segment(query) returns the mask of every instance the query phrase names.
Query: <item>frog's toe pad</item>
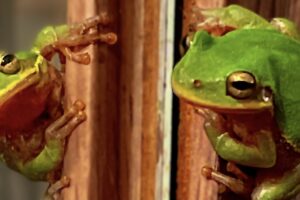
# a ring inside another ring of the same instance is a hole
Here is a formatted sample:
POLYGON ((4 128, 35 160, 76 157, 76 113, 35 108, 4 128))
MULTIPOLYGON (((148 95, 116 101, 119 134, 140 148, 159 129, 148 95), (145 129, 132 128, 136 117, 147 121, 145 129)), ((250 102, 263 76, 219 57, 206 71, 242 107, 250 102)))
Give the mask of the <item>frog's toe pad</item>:
POLYGON ((79 111, 77 115, 77 117, 78 121, 82 122, 82 121, 86 120, 87 117, 85 112, 81 111, 79 111))
POLYGON ((76 100, 73 105, 75 107, 79 110, 84 110, 85 108, 85 103, 84 105, 83 101, 79 100, 76 100))
POLYGON ((65 113, 58 119, 51 124, 46 130, 46 138, 49 139, 57 138, 58 139, 63 139, 73 132, 73 130, 81 123, 87 119, 86 115, 84 111, 85 107, 85 105, 82 101, 78 100, 73 103, 73 105, 68 109, 67 109, 65 113))
POLYGON ((55 199, 54 200, 58 199, 59 194, 61 190, 65 188, 70 186, 70 178, 66 176, 63 176, 61 179, 51 184, 50 185, 48 189, 47 190, 46 194, 46 198, 43 198, 49 200, 55 199))

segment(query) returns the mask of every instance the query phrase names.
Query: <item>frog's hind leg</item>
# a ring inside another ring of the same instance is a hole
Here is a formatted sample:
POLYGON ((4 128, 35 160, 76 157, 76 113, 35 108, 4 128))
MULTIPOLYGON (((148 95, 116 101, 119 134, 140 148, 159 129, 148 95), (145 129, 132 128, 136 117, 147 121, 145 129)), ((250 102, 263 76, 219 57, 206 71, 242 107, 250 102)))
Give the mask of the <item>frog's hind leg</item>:
POLYGON ((211 179, 226 186, 227 187, 233 192, 242 196, 249 195, 252 189, 252 183, 250 180, 250 179, 243 180, 243 177, 242 179, 236 178, 226 175, 209 167, 203 167, 202 169, 202 173, 206 178, 211 179))
POLYGON ((291 199, 297 195, 300 191, 300 164, 298 164, 295 168, 290 171, 286 172, 280 179, 275 179, 261 183, 260 185, 255 188, 252 194, 252 199, 255 200, 286 200, 291 199))
POLYGON ((100 13, 99 15, 88 18, 83 21, 83 22, 71 24, 70 27, 70 32, 74 34, 80 34, 82 35, 86 33, 90 30, 97 27, 99 25, 105 26, 110 24, 112 20, 111 19, 107 14, 107 13, 103 12, 105 13, 100 13))
MULTIPOLYGON (((77 100, 65 113, 65 114, 58 119, 46 129, 46 140, 50 142, 47 143, 51 143, 51 141, 62 141, 58 143, 65 143, 64 141, 77 126, 84 121, 86 117, 83 111, 85 106, 81 101, 77 100)), ((43 200, 59 200, 60 191, 64 188, 68 187, 70 183, 70 178, 66 176, 61 177, 59 180, 55 179, 55 171, 50 171, 47 176, 47 180, 51 183, 44 196, 43 200)), ((65 151, 62 151, 58 158, 53 160, 61 160, 60 158, 65 151)), ((50 151, 51 145, 45 150, 50 151)), ((62 144, 58 148, 64 148, 62 144)), ((51 147, 56 148, 58 147, 51 147)), ((50 159, 52 158, 47 158, 50 159)))
MULTIPOLYGON (((113 33, 109 32, 111 33, 91 33, 83 35, 74 35, 74 36, 59 40, 56 43, 49 47, 49 48, 53 48, 58 50, 61 54, 63 57, 61 58, 61 62, 63 63, 65 62, 64 58, 66 58, 80 64, 89 64, 90 62, 90 58, 89 54, 85 52, 81 53, 75 53, 79 50, 97 41, 105 43, 111 45, 115 43, 117 39, 117 36, 113 33), (73 48, 78 48, 74 51, 73 48)), ((44 52, 48 51, 49 50, 43 49, 46 50, 46 51, 42 52, 42 54, 48 54, 44 52)))
POLYGON ((64 188, 68 187, 70 184, 70 178, 64 176, 59 180, 57 181, 52 184, 50 184, 43 199, 41 200, 58 200, 60 195, 60 191, 64 188))

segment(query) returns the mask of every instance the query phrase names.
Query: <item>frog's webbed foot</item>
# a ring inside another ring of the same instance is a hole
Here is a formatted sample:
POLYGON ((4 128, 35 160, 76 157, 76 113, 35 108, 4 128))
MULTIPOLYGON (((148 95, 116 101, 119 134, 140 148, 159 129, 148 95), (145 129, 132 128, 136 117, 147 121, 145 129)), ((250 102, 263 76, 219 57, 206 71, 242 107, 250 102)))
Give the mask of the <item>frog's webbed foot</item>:
POLYGON ((69 186, 70 184, 70 178, 63 176, 61 179, 49 185, 49 186, 43 199, 44 200, 58 200, 59 198, 60 191, 65 188, 69 186))
POLYGON ((226 119, 221 115, 209 109, 203 108, 195 108, 195 112, 203 117, 205 120, 204 126, 211 126, 215 128, 221 133, 227 131, 224 128, 224 124, 226 124, 226 119))
POLYGON ((63 114, 65 115, 62 116, 49 126, 46 130, 46 138, 47 140, 58 139, 62 139, 62 140, 68 136, 76 127, 86 119, 86 116, 83 110, 84 110, 85 106, 83 102, 82 102, 78 100, 63 114))
POLYGON ((251 192, 253 188, 253 181, 246 175, 237 167, 232 163, 228 164, 227 165, 227 170, 237 176, 237 178, 233 178, 211 168, 206 166, 202 168, 202 175, 206 177, 207 179, 211 179, 221 184, 226 186, 228 188, 233 192, 240 195, 249 195, 251 192))
POLYGON ((68 34, 63 36, 58 36, 57 41, 45 47, 41 50, 41 54, 46 58, 50 60, 53 56, 55 52, 59 53, 60 62, 64 64, 66 59, 68 59, 81 64, 90 64, 90 57, 88 53, 84 52, 77 53, 79 51, 87 46, 96 42, 100 42, 105 43, 111 45, 116 43, 117 37, 115 33, 111 32, 104 31, 104 27, 108 25, 111 20, 107 15, 103 13, 98 16, 95 16, 87 19, 80 23, 77 23, 69 26, 68 34))
POLYGON ((298 40, 300 39, 300 33, 296 24, 293 22, 285 18, 273 18, 270 23, 278 30, 282 33, 298 40))
POLYGON ((217 10, 216 9, 206 10, 201 9, 197 7, 193 7, 195 8, 192 8, 192 15, 191 22, 189 25, 189 31, 193 33, 198 31, 200 30, 204 30, 208 32, 210 34, 216 36, 222 36, 229 32, 234 30, 238 28, 225 24, 219 16, 217 16, 213 10, 217 10))
POLYGON ((190 25, 190 29, 193 33, 194 32, 201 30, 204 30, 208 32, 210 34, 216 36, 222 36, 236 29, 236 28, 231 26, 225 25, 219 22, 215 21, 216 22, 204 21, 206 22, 192 24, 190 25))
POLYGON ((236 176, 239 179, 243 181, 252 181, 249 176, 244 173, 235 163, 228 161, 230 162, 227 162, 226 168, 227 172, 229 172, 236 176))

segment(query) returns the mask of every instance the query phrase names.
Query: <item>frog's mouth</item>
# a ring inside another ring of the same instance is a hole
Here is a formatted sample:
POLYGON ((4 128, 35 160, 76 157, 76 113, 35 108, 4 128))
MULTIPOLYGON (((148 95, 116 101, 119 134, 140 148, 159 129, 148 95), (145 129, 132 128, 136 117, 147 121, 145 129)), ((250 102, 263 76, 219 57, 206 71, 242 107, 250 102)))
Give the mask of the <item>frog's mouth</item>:
POLYGON ((261 107, 257 106, 256 102, 248 102, 243 104, 243 106, 237 107, 222 106, 208 102, 204 101, 193 101, 192 99, 188 99, 183 96, 177 95, 182 101, 194 106, 197 110, 197 108, 201 109, 205 108, 213 111, 218 113, 222 115, 231 114, 253 114, 262 112, 267 110, 271 110, 272 108, 272 106, 268 107, 261 107))

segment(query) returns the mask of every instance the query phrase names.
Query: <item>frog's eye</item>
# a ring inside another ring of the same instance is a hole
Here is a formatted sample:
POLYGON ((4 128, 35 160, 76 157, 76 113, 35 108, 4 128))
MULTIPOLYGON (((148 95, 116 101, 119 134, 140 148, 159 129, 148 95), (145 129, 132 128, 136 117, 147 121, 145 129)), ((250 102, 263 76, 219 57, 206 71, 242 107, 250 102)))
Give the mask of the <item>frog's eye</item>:
POLYGON ((3 57, 1 62, 1 66, 4 66, 10 63, 14 60, 15 56, 12 54, 8 54, 3 57))
POLYGON ((239 72, 234 72, 228 76, 226 85, 227 95, 234 97, 232 98, 241 99, 246 99, 252 97, 256 92, 256 82, 255 78, 251 73, 242 71, 237 71, 239 72))
POLYGON ((6 74, 13 74, 17 73, 20 69, 20 67, 15 56, 12 54, 7 54, 3 56, 0 63, 1 67, 0 65, 0 71, 6 74))
POLYGON ((180 53, 182 57, 185 53, 186 53, 190 46, 193 38, 193 34, 191 33, 190 33, 186 35, 182 38, 180 45, 180 53))

